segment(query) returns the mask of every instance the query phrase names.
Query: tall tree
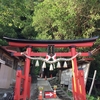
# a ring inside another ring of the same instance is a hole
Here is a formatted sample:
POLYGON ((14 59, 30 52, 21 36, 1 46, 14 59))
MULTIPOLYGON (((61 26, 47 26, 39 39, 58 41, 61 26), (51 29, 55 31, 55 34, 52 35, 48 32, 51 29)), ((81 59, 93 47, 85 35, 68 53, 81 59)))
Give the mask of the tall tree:
POLYGON ((33 0, 9 0, 11 1, 7 0, 0 0, 0 34, 1 42, 0 44, 4 43, 2 41, 2 37, 5 36, 17 38, 26 38, 31 39, 35 38, 36 34, 34 31, 34 28, 32 26, 32 18, 34 10, 34 4, 35 4, 33 0))
POLYGON ((74 33, 70 30, 74 30, 76 28, 72 26, 75 26, 74 17, 75 19, 76 15, 74 3, 73 1, 71 2, 70 2, 67 0, 56 0, 58 1, 52 0, 53 1, 48 0, 44 0, 44 1, 38 4, 35 8, 33 19, 33 26, 34 26, 36 31, 38 32, 38 37, 36 38, 51 39, 65 39, 69 37, 70 39, 72 33, 74 37, 74 33), (66 33, 68 34, 70 35, 66 35, 66 33))
POLYGON ((51 0, 53 1, 48 0, 44 0, 44 1, 40 3, 35 7, 33 19, 33 25, 38 33, 38 39, 71 39, 82 38, 86 37, 85 38, 93 36, 93 32, 95 32, 96 27, 96 22, 100 20, 100 13, 99 8, 100 10, 100 4, 98 0, 51 0))

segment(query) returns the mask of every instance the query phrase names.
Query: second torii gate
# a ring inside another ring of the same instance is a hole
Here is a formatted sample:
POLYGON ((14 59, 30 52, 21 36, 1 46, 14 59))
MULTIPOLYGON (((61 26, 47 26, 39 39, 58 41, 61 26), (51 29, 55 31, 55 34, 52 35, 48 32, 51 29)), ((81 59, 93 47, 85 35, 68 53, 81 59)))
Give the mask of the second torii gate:
MULTIPOLYGON (((32 47, 35 48, 48 48, 48 46, 54 46, 56 48, 68 48, 71 50, 68 52, 57 52, 55 53, 50 51, 53 55, 49 55, 52 56, 56 53, 56 57, 71 57, 75 56, 78 52, 76 50, 77 48, 84 47, 91 47, 94 43, 98 37, 95 37, 87 39, 71 40, 32 40, 20 39, 16 39, 12 38, 4 37, 8 42, 10 46, 19 47, 26 47, 26 51, 23 53, 28 56, 25 60, 24 70, 24 74, 22 74, 21 70, 18 70, 16 76, 16 82, 15 89, 14 100, 25 100, 30 98, 30 91, 31 79, 29 75, 30 67, 30 60, 28 57, 36 57, 37 56, 46 57, 47 53, 48 52, 43 52, 42 51, 40 56, 40 53, 38 52, 36 52, 32 51, 32 47), (22 93, 20 93, 21 88, 23 88, 23 89, 22 93), (22 82, 22 80, 24 80, 23 83, 22 82), (22 86, 20 85, 22 84, 22 86)), ((72 80, 72 84, 73 94, 74 100, 86 100, 86 94, 84 80, 84 74, 82 69, 79 70, 77 65, 77 61, 76 57, 72 59, 72 76, 73 74, 72 80)), ((90 52, 81 52, 80 56, 89 56, 90 54, 90 52)), ((12 54, 14 55, 12 56, 23 56, 21 52, 16 52, 12 54)))

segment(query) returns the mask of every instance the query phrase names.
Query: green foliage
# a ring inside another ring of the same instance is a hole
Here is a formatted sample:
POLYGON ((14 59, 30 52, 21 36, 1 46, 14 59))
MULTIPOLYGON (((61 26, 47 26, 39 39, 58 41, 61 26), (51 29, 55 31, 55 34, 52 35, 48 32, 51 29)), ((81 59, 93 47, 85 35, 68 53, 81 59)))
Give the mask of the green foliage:
POLYGON ((94 57, 94 61, 92 61, 90 69, 89 77, 93 77, 94 70, 98 70, 97 71, 96 79, 100 79, 100 72, 99 74, 100 68, 100 55, 95 55, 94 57))
POLYGON ((71 1, 65 0, 51 0, 53 1, 47 0, 23 0, 9 0, 11 1, 5 0, 0 0, 0 36, 1 38, 4 36, 19 38, 36 39, 34 38, 41 39, 70 39, 85 38, 93 36, 96 34, 97 35, 99 34, 100 16, 100 12, 99 7, 100 9, 100 4, 98 0, 69 0, 71 1), (37 32, 35 32, 36 29, 37 32), (33 23, 33 27, 32 25, 33 23), (34 29, 35 26, 35 30, 34 29))
POLYGON ((83 36, 86 37, 90 37, 96 35, 92 33, 95 32, 97 30, 96 23, 97 22, 100 20, 100 9, 99 11, 100 7, 100 4, 98 0, 88 0, 90 1, 86 0, 85 0, 82 5, 82 8, 80 13, 78 14, 82 13, 81 14, 79 17, 81 22, 80 24, 82 25, 80 25, 82 29, 83 33, 83 36))
POLYGON ((75 26, 74 18, 76 17, 75 8, 77 7, 73 5, 76 3, 72 2, 69 2, 65 0, 59 0, 55 1, 55 0, 50 1, 48 0, 44 0, 44 2, 38 4, 35 8, 33 19, 33 26, 34 26, 36 31, 38 31, 38 37, 36 38, 49 39, 62 39, 71 38, 73 36, 74 38, 74 35, 72 31, 70 30, 74 30, 75 26), (69 35, 66 35, 67 34, 69 35))
POLYGON ((68 96, 73 97, 73 96, 72 92, 69 91, 67 92, 68 96))
POLYGON ((98 97, 97 100, 100 100, 100 97, 98 97))
POLYGON ((29 16, 30 18, 29 14, 30 16, 30 10, 34 10, 31 8, 33 7, 32 4, 33 2, 31 0, 25 1, 27 0, 20 0, 22 1, 18 0, 10 0, 8 3, 8 0, 1 0, 0 7, 1 5, 1 11, 0 9, 1 13, 0 18, 1 16, 0 21, 1 22, 5 25, 11 26, 14 25, 16 27, 21 28, 27 23, 25 22, 30 22, 31 17, 30 19, 29 16))
POLYGON ((35 67, 34 73, 35 75, 39 75, 40 67, 35 67))
POLYGON ((34 1, 32 0, 9 0, 11 1, 7 0, 0 0, 0 38, 2 39, 3 36, 5 36, 17 38, 21 38, 34 39, 36 37, 36 33, 34 32, 34 28, 32 26, 32 18, 34 10, 34 1))
POLYGON ((41 61, 39 61, 39 66, 35 66, 35 65, 36 61, 34 61, 34 67, 35 67, 34 72, 35 75, 39 75, 41 70, 41 66, 43 62, 41 61))
POLYGON ((87 100, 100 100, 92 96, 87 95, 87 100))
POLYGON ((44 1, 40 3, 36 6, 35 5, 33 20, 33 25, 38 33, 38 39, 72 39, 83 38, 87 38, 95 35, 92 33, 95 32, 97 28, 96 27, 96 23, 100 18, 100 12, 99 7, 100 9, 100 2, 99 4, 97 0, 69 0, 71 1, 65 0, 51 0, 53 1, 48 0, 44 0, 44 1))

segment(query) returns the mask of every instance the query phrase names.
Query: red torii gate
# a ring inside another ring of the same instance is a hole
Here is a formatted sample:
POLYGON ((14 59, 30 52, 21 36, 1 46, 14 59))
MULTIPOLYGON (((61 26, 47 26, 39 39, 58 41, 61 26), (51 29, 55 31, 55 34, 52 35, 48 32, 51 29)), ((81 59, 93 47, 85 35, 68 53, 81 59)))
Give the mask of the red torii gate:
MULTIPOLYGON (((26 47, 26 52, 24 53, 28 54, 26 55, 32 57, 36 56, 40 56, 46 57, 47 53, 46 52, 42 52, 41 55, 39 54, 41 53, 34 52, 32 51, 32 47, 35 48, 35 47, 38 48, 36 47, 46 48, 50 45, 52 45, 56 48, 65 48, 69 47, 70 49, 70 51, 68 52, 58 52, 56 53, 56 57, 60 56, 61 57, 69 57, 67 56, 71 57, 75 56, 78 52, 77 53, 76 48, 83 47, 91 47, 94 43, 98 37, 95 37, 87 39, 71 40, 32 40, 20 39, 16 39, 12 38, 4 37, 8 42, 10 46, 19 47, 26 47)), ((24 74, 22 74, 21 70, 18 70, 16 76, 16 82, 15 89, 14 100, 25 100, 30 98, 30 93, 31 77, 29 76, 30 64, 30 59, 26 57, 25 61, 24 70, 24 74), (22 93, 20 93, 21 87, 21 83, 23 89, 22 93), (22 79, 24 80, 22 85, 22 79)), ((79 70, 77 66, 77 61, 76 56, 72 61, 72 71, 73 75, 72 80, 72 84, 73 94, 74 100, 86 100, 86 94, 84 80, 84 74, 82 69, 79 70)), ((81 52, 81 55, 79 56, 89 56, 90 54, 90 52, 81 52)), ((16 52, 12 54, 15 56, 22 56, 21 53, 22 52, 16 52)))

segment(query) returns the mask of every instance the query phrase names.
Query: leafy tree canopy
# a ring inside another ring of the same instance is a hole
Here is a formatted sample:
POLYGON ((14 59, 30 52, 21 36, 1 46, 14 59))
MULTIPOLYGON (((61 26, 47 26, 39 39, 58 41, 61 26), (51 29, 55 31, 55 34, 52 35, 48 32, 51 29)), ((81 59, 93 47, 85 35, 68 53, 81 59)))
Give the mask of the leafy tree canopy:
POLYGON ((35 6, 37 2, 35 2, 32 0, 9 0, 11 1, 7 0, 0 0, 0 36, 1 40, 0 44, 3 44, 2 39, 3 36, 5 36, 17 38, 23 38, 32 39, 36 37, 36 33, 34 32, 34 28, 32 26, 32 18, 34 10, 34 4, 35 6))
POLYGON ((97 28, 95 23, 99 21, 100 24, 100 4, 98 0, 51 0, 44 0, 44 1, 40 3, 36 6, 35 5, 33 20, 33 25, 38 33, 37 39, 76 39, 81 37, 82 38, 86 38, 94 36, 94 34, 93 34, 96 30, 97 28))

